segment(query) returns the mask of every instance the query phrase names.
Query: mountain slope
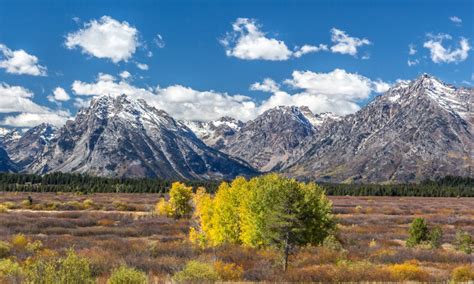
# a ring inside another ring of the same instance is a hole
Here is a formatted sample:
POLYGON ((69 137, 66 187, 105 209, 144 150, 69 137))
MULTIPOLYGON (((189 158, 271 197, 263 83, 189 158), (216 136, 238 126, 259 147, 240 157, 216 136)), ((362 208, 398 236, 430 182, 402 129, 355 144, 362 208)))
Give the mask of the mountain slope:
POLYGON ((217 120, 207 122, 193 121, 181 121, 189 128, 207 145, 216 149, 220 149, 224 147, 227 142, 228 138, 238 132, 244 124, 242 121, 234 119, 230 117, 223 117, 217 120))
POLYGON ((30 129, 20 136, 13 134, 11 139, 5 139, 4 144, 5 149, 8 153, 12 161, 15 162, 19 169, 28 170, 32 163, 38 160, 45 150, 51 143, 51 141, 56 133, 57 129, 52 125, 44 123, 30 129))
POLYGON ((117 97, 103 96, 93 100, 90 107, 79 112, 74 121, 68 121, 65 126, 61 128, 44 154, 30 167, 29 171, 40 173, 55 171, 85 173, 102 176, 151 177, 157 177, 175 179, 205 179, 232 178, 238 175, 252 175, 257 173, 244 162, 240 161, 207 146, 195 136, 193 132, 183 124, 176 121, 165 112, 154 108, 148 105, 142 100, 137 100, 124 95, 117 97))
POLYGON ((316 132, 315 128, 307 117, 303 113, 300 108, 293 106, 280 106, 266 111, 255 119, 247 122, 233 135, 228 137, 224 146, 220 149, 229 155, 242 158, 261 171, 266 171, 277 170, 285 166, 290 157, 299 155, 302 148, 300 147, 306 139, 310 139, 316 132))
POLYGON ((335 182, 409 182, 449 175, 464 176, 472 176, 473 132, 472 101, 474 94, 473 89, 458 89, 427 75, 423 75, 416 80, 409 83, 400 83, 355 114, 347 116, 340 121, 322 129, 315 138, 312 145, 306 153, 285 170, 289 175, 335 182))
POLYGON ((0 148, 0 172, 15 172, 17 171, 17 167, 14 164, 10 159, 6 151, 1 147, 0 148))

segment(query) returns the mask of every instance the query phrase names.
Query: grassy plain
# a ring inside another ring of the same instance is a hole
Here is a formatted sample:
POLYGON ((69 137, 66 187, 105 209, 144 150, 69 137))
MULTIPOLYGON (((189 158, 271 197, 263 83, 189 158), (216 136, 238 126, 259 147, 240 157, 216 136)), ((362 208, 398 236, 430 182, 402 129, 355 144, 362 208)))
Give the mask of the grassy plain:
MULTIPOLYGON (((291 256, 288 272, 282 272, 278 254, 271 250, 261 250, 232 246, 204 249, 193 247, 187 240, 191 220, 178 220, 154 215, 153 209, 160 196, 156 194, 99 194, 79 195, 71 193, 23 193, 1 192, 0 200, 0 240, 13 246, 7 257, 23 265, 29 259, 53 252, 62 255, 70 248, 89 260, 93 276, 101 283, 106 283, 111 271, 122 264, 134 267, 146 273, 150 283, 167 282, 191 260, 212 264, 216 263, 235 264, 239 280, 252 281, 400 281, 406 280, 425 281, 449 281, 455 268, 462 267, 466 271, 473 273, 474 255, 456 251, 453 244, 457 230, 462 230, 474 235, 474 198, 373 197, 331 196, 333 211, 338 220, 338 236, 343 246, 343 250, 335 250, 325 247, 307 247, 296 249, 291 256), (426 247, 406 248, 404 242, 408 236, 408 226, 416 216, 425 218, 430 226, 438 225, 443 229, 442 246, 436 249, 426 247), (13 244, 15 237, 22 233, 30 243, 41 241, 41 248, 33 251, 13 244)), ((14 281, 4 278, 5 282, 14 281)))

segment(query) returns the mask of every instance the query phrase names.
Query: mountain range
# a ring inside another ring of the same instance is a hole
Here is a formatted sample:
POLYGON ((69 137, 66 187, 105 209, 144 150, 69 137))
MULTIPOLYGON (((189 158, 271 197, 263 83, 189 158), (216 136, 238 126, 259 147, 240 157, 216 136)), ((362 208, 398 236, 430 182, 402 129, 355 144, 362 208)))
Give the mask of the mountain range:
POLYGON ((254 119, 244 122, 228 117, 212 121, 177 121, 165 112, 148 105, 145 101, 123 95, 116 97, 104 96, 93 99, 89 107, 79 111, 75 118, 59 129, 44 123, 23 133, 14 130, 0 131, 0 171, 16 171, 41 174, 55 171, 81 173, 103 176, 146 177, 158 177, 172 179, 228 179, 238 175, 251 176, 265 172, 276 171, 296 178, 332 182, 396 182, 413 182, 450 175, 472 177, 473 133, 474 117, 472 113, 474 88, 459 88, 442 82, 434 77, 424 74, 415 80, 400 82, 357 112, 343 117, 330 113, 314 114, 305 106, 279 106, 264 112, 254 119))

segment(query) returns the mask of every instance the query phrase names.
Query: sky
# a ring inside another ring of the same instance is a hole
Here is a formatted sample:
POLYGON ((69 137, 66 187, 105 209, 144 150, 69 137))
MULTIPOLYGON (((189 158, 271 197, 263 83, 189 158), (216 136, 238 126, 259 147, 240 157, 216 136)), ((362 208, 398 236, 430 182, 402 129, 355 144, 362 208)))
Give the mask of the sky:
POLYGON ((267 109, 280 105, 307 105, 314 113, 333 112, 342 115, 354 113, 400 80, 411 80, 426 72, 448 83, 468 87, 474 85, 472 42, 474 38, 473 23, 474 1, 421 1, 417 0, 383 1, 337 1, 108 1, 46 1, 0 0, 0 126, 26 128, 45 122, 60 126, 96 96, 125 94, 146 100, 149 104, 166 111, 178 119, 206 121, 229 115, 244 121, 254 118, 267 109))

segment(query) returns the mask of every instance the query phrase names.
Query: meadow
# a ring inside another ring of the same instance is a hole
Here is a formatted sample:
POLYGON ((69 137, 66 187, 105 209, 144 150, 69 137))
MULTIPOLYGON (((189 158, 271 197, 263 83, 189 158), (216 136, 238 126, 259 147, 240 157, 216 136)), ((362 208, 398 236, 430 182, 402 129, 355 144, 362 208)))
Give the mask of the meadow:
MULTIPOLYGON (((474 276, 474 255, 456 250, 454 245, 457 231, 461 230, 474 236, 474 198, 384 197, 328 196, 333 204, 333 213, 337 219, 337 237, 342 247, 329 245, 300 247, 291 252, 288 271, 282 271, 277 253, 271 249, 246 248, 236 245, 227 245, 210 248, 199 248, 188 241, 188 233, 193 221, 189 219, 176 219, 156 215, 153 210, 161 195, 157 194, 98 193, 94 194, 55 193, 1 192, 0 197, 0 242, 9 249, 3 252, 0 244, 0 258, 10 259, 21 267, 36 259, 63 256, 71 249, 80 257, 88 260, 91 275, 99 283, 106 283, 112 270, 124 264, 145 273, 149 283, 167 283, 193 259, 212 266, 221 280, 262 281, 446 281, 453 279, 461 280, 474 276), (405 246, 410 223, 417 217, 425 218, 430 227, 439 226, 443 233, 439 249, 421 246, 412 248, 405 246)), ((0 279, 6 283, 20 283, 24 276, 11 274, 0 279)), ((0 276, 3 269, 0 263, 0 276)))

